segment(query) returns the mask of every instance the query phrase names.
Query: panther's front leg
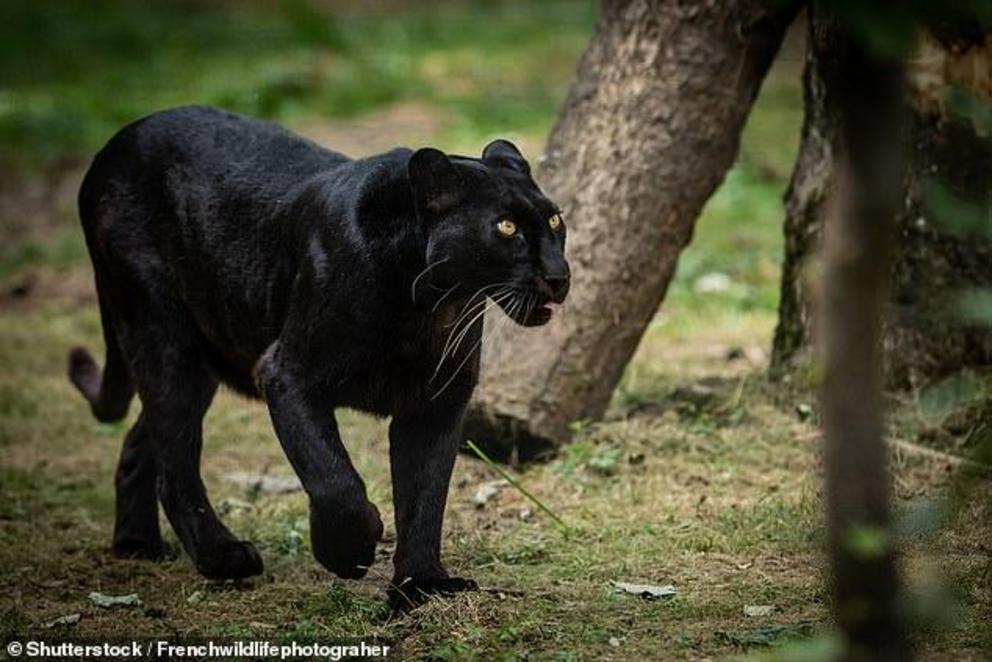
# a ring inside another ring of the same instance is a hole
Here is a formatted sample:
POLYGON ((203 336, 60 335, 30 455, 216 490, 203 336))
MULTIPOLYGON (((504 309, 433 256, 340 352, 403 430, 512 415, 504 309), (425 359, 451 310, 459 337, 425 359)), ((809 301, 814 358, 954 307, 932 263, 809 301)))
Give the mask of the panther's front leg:
POLYGON ((452 405, 445 409, 395 416, 390 427, 390 454, 397 539, 394 561, 395 574, 389 594, 392 605, 396 608, 412 607, 424 601, 431 594, 444 594, 477 589, 475 581, 449 576, 441 563, 440 554, 443 519, 450 477, 461 438, 461 422, 465 405, 452 405))
POLYGON ((365 485, 353 466, 340 438, 333 411, 324 397, 313 389, 312 381, 303 377, 297 363, 280 355, 278 343, 257 363, 255 376, 267 403, 276 433, 291 464, 298 475, 310 499, 311 542, 314 556, 323 565, 342 578, 360 578, 366 574, 374 559, 376 543, 381 539, 383 527, 377 508, 367 499, 365 485))

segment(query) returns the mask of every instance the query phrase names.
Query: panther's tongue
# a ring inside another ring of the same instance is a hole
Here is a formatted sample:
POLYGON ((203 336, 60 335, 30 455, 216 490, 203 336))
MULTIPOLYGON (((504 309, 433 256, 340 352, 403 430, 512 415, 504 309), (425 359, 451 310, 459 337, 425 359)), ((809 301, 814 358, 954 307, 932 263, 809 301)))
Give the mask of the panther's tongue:
POLYGON ((553 301, 547 301, 543 306, 549 313, 553 315, 560 309, 561 305, 553 301))

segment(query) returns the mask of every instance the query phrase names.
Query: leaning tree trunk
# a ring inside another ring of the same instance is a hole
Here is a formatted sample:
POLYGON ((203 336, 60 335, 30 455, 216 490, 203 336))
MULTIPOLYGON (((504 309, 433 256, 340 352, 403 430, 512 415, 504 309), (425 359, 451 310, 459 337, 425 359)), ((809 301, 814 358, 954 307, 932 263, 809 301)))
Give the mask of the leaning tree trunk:
MULTIPOLYGON (((984 365, 992 362, 992 335, 987 328, 963 326, 955 313, 957 291, 992 285, 992 244, 947 228, 947 197, 987 213, 992 193, 992 141, 987 130, 961 114, 957 99, 972 95, 987 102, 992 96, 992 35, 973 30, 934 29, 923 36, 908 64, 910 120, 903 136, 910 160, 903 184, 903 203, 898 214, 895 253, 891 267, 884 339, 887 384, 892 387, 910 387, 969 365, 984 365)), ((811 345, 813 292, 809 286, 825 205, 837 175, 838 129, 836 118, 826 111, 822 55, 811 47, 804 79, 806 115, 799 155, 786 198, 786 253, 782 279, 779 321, 774 340, 772 363, 774 372, 784 373, 807 362, 811 345)), ((811 45, 816 39, 816 25, 811 25, 811 45)))
POLYGON ((548 144, 538 177, 545 191, 563 208, 569 232, 568 253, 573 273, 572 291, 564 314, 544 329, 515 329, 492 344, 484 359, 483 378, 466 422, 466 435, 497 453, 529 456, 567 440, 571 421, 600 418, 645 328, 665 294, 679 254, 691 237, 694 221, 736 157, 741 129, 762 81, 799 4, 759 0, 725 0, 718 2, 643 0, 604 0, 598 27, 582 59, 577 76, 548 144))

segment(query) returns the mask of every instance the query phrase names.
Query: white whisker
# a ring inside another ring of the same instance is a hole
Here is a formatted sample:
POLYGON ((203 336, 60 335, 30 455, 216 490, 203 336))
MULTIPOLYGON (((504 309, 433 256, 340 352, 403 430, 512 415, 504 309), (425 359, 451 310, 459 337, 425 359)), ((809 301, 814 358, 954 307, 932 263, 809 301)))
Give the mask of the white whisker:
POLYGON ((441 362, 451 349, 454 338, 459 334, 459 323, 464 320, 470 317, 481 307, 485 306, 487 300, 484 296, 481 301, 472 305, 466 304, 461 313, 454 322, 446 326, 452 328, 445 342, 441 355, 441 362))
POLYGON ((416 303, 416 290, 419 280, 430 271, 441 264, 448 261, 450 259, 446 257, 439 260, 434 263, 428 265, 416 276, 411 285, 411 297, 413 302, 416 303))
MULTIPOLYGON (((447 380, 441 387, 430 399, 433 400, 440 396, 443 392, 455 379, 467 362, 471 358, 478 352, 485 338, 484 332, 480 331, 480 336, 470 351, 468 351, 447 380)), ((467 324, 455 347, 452 351, 452 356, 469 328, 490 309, 490 305, 498 305, 499 301, 495 300, 486 302, 488 305, 467 324)), ((511 297, 515 294, 511 291, 502 293, 502 297, 511 297)))
POLYGON ((534 307, 538 300, 536 294, 530 292, 527 296, 527 303, 523 319, 525 320, 529 318, 534 311, 534 307))
MULTIPOLYGON (((462 341, 477 320, 488 310, 491 303, 490 299, 483 298, 483 300, 460 315, 447 339, 435 369, 428 383, 432 383, 437 378, 446 359, 454 356, 462 341), (459 326, 458 321, 468 320, 459 326)), ((491 297, 492 302, 502 302, 513 295, 513 290, 502 284, 497 284, 504 286, 491 297)))
POLYGON ((467 301, 463 307, 458 317, 452 322, 446 325, 446 329, 456 325, 465 317, 467 309, 472 306, 475 299, 486 291, 495 287, 506 286, 506 283, 497 283, 491 285, 485 286, 476 291, 467 301))
MULTIPOLYGON (((454 355, 468 331, 471 328, 475 321, 484 316, 487 311, 492 308, 489 304, 480 311, 467 323, 463 325, 462 330, 458 337, 456 338, 455 343, 451 350, 451 354, 454 355)), ((504 292, 491 298, 491 304, 498 304, 512 297, 512 292, 504 292)))
MULTIPOLYGON (((469 318, 477 312, 480 307, 484 307, 487 301, 485 296, 483 299, 477 303, 472 305, 466 304, 461 313, 454 322, 445 326, 453 327, 446 341, 442 356, 445 354, 450 347, 452 340, 458 333, 458 327, 461 322, 469 318)), ((501 297, 509 288, 504 287, 493 294, 493 297, 501 297)))
POLYGON ((431 310, 432 314, 437 311, 442 302, 447 299, 447 297, 459 287, 460 283, 457 283, 454 285, 443 294, 441 296, 435 303, 431 310))

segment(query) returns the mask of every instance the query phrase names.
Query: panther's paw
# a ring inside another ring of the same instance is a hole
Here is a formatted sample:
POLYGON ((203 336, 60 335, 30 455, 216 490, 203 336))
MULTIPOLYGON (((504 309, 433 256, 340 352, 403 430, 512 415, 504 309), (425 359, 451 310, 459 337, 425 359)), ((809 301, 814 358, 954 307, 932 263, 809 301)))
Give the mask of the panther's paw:
POLYGON ((219 542, 212 548, 199 554, 195 560, 196 569, 205 577, 214 580, 239 579, 261 574, 263 570, 263 562, 258 552, 250 542, 234 540, 224 540, 219 542))
POLYGON ((406 577, 399 580, 394 580, 393 584, 387 592, 390 607, 394 610, 401 611, 414 608, 424 603, 432 596, 449 596, 460 592, 475 591, 479 589, 478 585, 474 580, 457 577, 440 577, 420 579, 406 577))
POLYGON ((362 507, 351 510, 339 510, 331 515, 329 509, 311 509, 311 540, 314 556, 323 566, 340 577, 348 579, 357 579, 364 576, 374 561, 376 545, 383 535, 383 525, 378 510, 371 502, 365 502, 362 507))

